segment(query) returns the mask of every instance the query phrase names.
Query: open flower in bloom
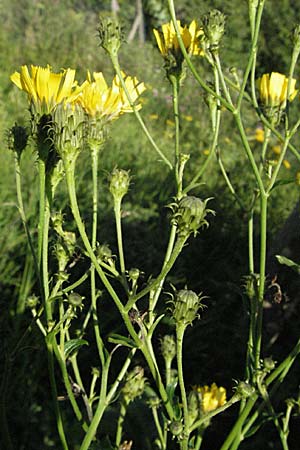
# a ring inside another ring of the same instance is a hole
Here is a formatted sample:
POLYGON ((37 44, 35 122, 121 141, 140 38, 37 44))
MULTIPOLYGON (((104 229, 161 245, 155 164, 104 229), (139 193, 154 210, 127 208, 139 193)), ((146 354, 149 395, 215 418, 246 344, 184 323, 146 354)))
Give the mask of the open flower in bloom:
POLYGON ((197 391, 201 397, 201 407, 203 414, 214 410, 221 406, 223 406, 226 402, 226 389, 223 387, 218 387, 214 382, 210 387, 206 385, 201 387, 197 387, 197 391))
POLYGON ((21 67, 20 72, 14 72, 10 77, 12 82, 17 85, 17 87, 26 92, 27 92, 30 103, 33 104, 37 112, 41 114, 49 114, 52 112, 56 105, 65 101, 72 95, 74 99, 79 93, 82 87, 77 86, 77 82, 75 80, 75 70, 69 68, 59 73, 53 73, 50 66, 44 67, 31 65, 30 72, 26 65, 21 67))
MULTIPOLYGON (((161 32, 155 29, 153 31, 160 51, 164 57, 168 56, 169 52, 170 53, 176 54, 180 52, 180 48, 178 40, 174 26, 172 21, 169 22, 162 25, 162 30, 161 32)), ((182 39, 187 52, 191 55, 204 55, 203 51, 199 45, 199 37, 203 34, 203 30, 198 28, 195 20, 192 21, 188 28, 187 26, 182 27, 179 20, 177 22, 180 33, 182 39)))
MULTIPOLYGON (((103 122, 115 120, 121 115, 128 112, 134 112, 119 79, 117 76, 113 79, 112 86, 108 86, 101 72, 95 73, 94 71, 93 75, 94 81, 92 81, 90 73, 88 73, 88 78, 87 82, 80 93, 75 100, 75 103, 79 103, 89 116, 105 120, 103 122)), ((140 94, 145 90, 144 83, 139 83, 135 77, 126 76, 123 74, 125 84, 127 88, 131 102, 131 103, 135 103, 140 94)), ((141 104, 136 105, 136 109, 141 109, 141 104)))
MULTIPOLYGON (((275 72, 270 73, 272 74, 265 74, 257 81, 260 99, 265 106, 272 107, 284 107, 287 100, 288 79, 285 75, 275 72)), ((290 84, 289 101, 293 100, 297 94, 298 91, 295 89, 296 79, 292 79, 290 84)))

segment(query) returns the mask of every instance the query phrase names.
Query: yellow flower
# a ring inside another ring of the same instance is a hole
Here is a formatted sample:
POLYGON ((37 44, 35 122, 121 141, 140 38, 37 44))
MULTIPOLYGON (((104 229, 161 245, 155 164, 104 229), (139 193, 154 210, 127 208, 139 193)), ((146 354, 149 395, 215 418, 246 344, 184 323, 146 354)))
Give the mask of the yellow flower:
POLYGON ((282 150, 282 149, 281 145, 277 144, 277 145, 272 146, 272 150, 276 155, 280 155, 282 150))
MULTIPOLYGON (((113 81, 111 87, 108 86, 101 72, 93 73, 94 82, 91 78, 90 73, 88 73, 88 79, 82 91, 75 100, 75 103, 79 103, 89 116, 103 119, 106 121, 111 121, 116 119, 122 114, 133 111, 125 92, 121 85, 119 78, 116 76, 113 81)), ((137 79, 127 76, 123 73, 125 84, 130 96, 131 101, 134 103, 138 97, 145 89, 144 83, 139 83, 137 79)), ((137 105, 136 108, 140 109, 142 105, 137 105)))
POLYGON ((15 71, 11 76, 10 79, 18 88, 27 92, 30 103, 34 105, 38 113, 45 114, 50 114, 57 104, 61 103, 66 100, 71 96, 74 98, 78 95, 81 89, 75 80, 75 69, 70 69, 64 70, 60 73, 53 73, 50 66, 45 67, 35 66, 31 65, 31 73, 26 65, 21 67, 20 73, 15 71))
POLYGON ((291 165, 289 161, 285 159, 284 158, 283 163, 284 167, 289 170, 291 167, 291 165))
MULTIPOLYGON (((162 25, 162 32, 155 29, 153 31, 161 54, 165 57, 171 52, 171 53, 175 54, 180 52, 180 48, 175 29, 172 21, 169 22, 162 25)), ((187 51, 190 55, 204 55, 203 50, 199 46, 199 37, 204 34, 202 29, 197 28, 197 24, 195 20, 192 21, 188 28, 187 26, 182 27, 179 20, 177 22, 181 37, 183 41, 185 47, 187 51)))
MULTIPOLYGON (((284 75, 276 72, 272 72, 271 74, 265 74, 257 81, 259 92, 260 99, 266 106, 273 107, 284 107, 287 99, 288 78, 284 75)), ((289 101, 292 101, 296 96, 298 91, 295 89, 296 79, 292 79, 290 86, 289 101)))
POLYGON ((226 390, 223 386, 218 388, 214 382, 210 387, 206 385, 207 386, 199 387, 198 386, 197 391, 201 396, 201 407, 203 414, 214 410, 221 406, 223 406, 226 402, 226 390))
POLYGON ((255 140, 258 142, 262 143, 264 142, 265 132, 264 134, 264 129, 260 127, 257 127, 255 130, 255 140))

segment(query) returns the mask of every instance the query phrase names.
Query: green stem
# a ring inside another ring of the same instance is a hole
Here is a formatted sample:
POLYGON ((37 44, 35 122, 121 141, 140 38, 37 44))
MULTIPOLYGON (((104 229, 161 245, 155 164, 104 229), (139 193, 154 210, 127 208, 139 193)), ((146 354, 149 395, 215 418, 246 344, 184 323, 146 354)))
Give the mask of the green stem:
POLYGON ((123 431, 123 426, 126 415, 128 404, 128 402, 123 398, 121 401, 120 405, 120 409, 118 418, 117 427, 115 444, 115 448, 117 448, 118 449, 121 443, 123 431))
POLYGON ((82 443, 79 450, 88 450, 92 441, 95 436, 98 427, 104 412, 107 407, 114 396, 119 385, 122 381, 127 371, 136 350, 137 349, 133 349, 128 356, 124 364, 115 381, 107 394, 107 381, 109 365, 111 360, 111 356, 107 359, 104 367, 103 368, 101 386, 100 396, 98 404, 92 421, 90 425, 82 443))
POLYGON ((52 305, 49 299, 49 283, 48 260, 48 240, 49 234, 50 212, 50 205, 48 197, 46 197, 45 202, 45 206, 43 224, 42 250, 42 258, 41 262, 42 268, 42 279, 43 287, 45 302, 45 314, 46 312, 47 323, 51 322, 52 318, 52 305))
POLYGON ((180 184, 179 176, 180 154, 180 128, 179 105, 179 80, 177 76, 170 76, 170 80, 172 85, 173 91, 173 107, 175 126, 175 163, 174 167, 175 171, 175 176, 177 188, 179 195, 181 195, 182 187, 182 179, 180 184))
MULTIPOLYGON (((40 276, 39 265, 37 257, 29 229, 25 211, 23 200, 22 192, 21 175, 20 162, 20 158, 17 152, 14 152, 15 173, 16 187, 18 206, 18 208, 21 218, 26 234, 31 253, 33 258, 36 275, 40 286, 41 289, 41 280, 40 276)), ((39 290, 42 291, 42 289, 39 290)))
POLYGON ((227 437, 220 450, 227 450, 231 447, 232 450, 231 444, 237 439, 240 443, 241 434, 241 430, 244 423, 251 411, 254 405, 258 398, 258 394, 254 394, 251 398, 248 399, 244 408, 240 414, 231 431, 227 436, 227 437))
POLYGON ((115 71, 120 81, 130 105, 142 129, 144 133, 155 150, 159 155, 167 166, 168 166, 170 170, 173 170, 173 166, 172 164, 159 148, 152 137, 143 120, 138 110, 134 104, 131 99, 130 94, 124 81, 120 67, 118 57, 119 56, 110 54, 111 60, 115 71))
POLYGON ((141 291, 135 295, 130 298, 125 306, 125 311, 129 311, 136 301, 143 297, 159 285, 161 281, 165 278, 173 266, 182 250, 187 239, 187 236, 182 236, 177 239, 173 251, 169 259, 163 267, 160 273, 155 280, 146 287, 141 291))
POLYGON ((265 273, 266 269, 267 229, 267 213, 268 195, 261 194, 260 201, 260 265, 259 284, 257 304, 256 331, 254 347, 254 353, 255 369, 259 369, 260 365, 260 356, 262 336, 263 305, 264 296, 265 290, 265 273))
POLYGON ((118 249, 119 258, 122 280, 124 285, 128 293, 128 287, 127 283, 126 274, 125 260, 123 248, 122 228, 121 217, 121 199, 119 198, 115 198, 114 201, 114 209, 116 228, 117 237, 118 249))
POLYGON ((67 393, 69 399, 77 420, 81 423, 84 430, 87 431, 88 427, 84 420, 81 412, 78 406, 73 392, 68 373, 65 360, 62 355, 60 350, 56 342, 55 335, 52 338, 52 343, 53 349, 61 371, 64 383, 67 393))
POLYGON ((188 442, 190 433, 189 420, 189 415, 187 399, 184 381, 183 370, 183 339, 185 330, 185 326, 179 325, 176 328, 176 345, 177 343, 176 352, 177 359, 178 379, 181 396, 181 400, 183 407, 184 426, 184 430, 183 437, 181 442, 182 446, 181 445, 182 450, 188 450, 188 442))
POLYGON ((59 406, 57 398, 58 396, 56 383, 55 376, 54 364, 53 349, 53 343, 51 342, 52 338, 49 334, 46 339, 48 359, 48 366, 50 381, 52 395, 55 412, 56 422, 58 431, 62 446, 63 450, 68 450, 68 446, 64 430, 63 423, 59 406))
POLYGON ((38 159, 39 175, 39 213, 38 236, 38 253, 37 258, 39 267, 41 267, 42 253, 43 240, 44 224, 45 200, 46 190, 45 188, 46 182, 46 177, 45 162, 40 158, 38 159))
MULTIPOLYGON (((97 238, 98 210, 98 163, 100 147, 97 143, 96 145, 91 145, 92 172, 93 188, 93 198, 92 202, 93 206, 92 223, 92 236, 91 245, 93 252, 96 250, 97 238)), ((101 337, 98 317, 97 310, 97 296, 96 289, 95 268, 93 264, 90 269, 91 291, 91 296, 92 312, 93 324, 97 348, 102 366, 105 364, 104 347, 103 341, 101 337)))
POLYGON ((151 408, 152 414, 156 428, 158 434, 160 445, 161 450, 167 450, 166 444, 166 440, 162 429, 158 415, 157 408, 155 407, 153 407, 151 408))

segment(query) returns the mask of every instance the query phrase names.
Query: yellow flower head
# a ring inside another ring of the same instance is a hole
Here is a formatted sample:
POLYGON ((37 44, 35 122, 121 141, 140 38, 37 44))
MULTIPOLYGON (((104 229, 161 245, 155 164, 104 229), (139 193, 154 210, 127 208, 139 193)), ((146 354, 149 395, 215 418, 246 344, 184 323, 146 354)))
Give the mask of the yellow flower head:
MULTIPOLYGON (((162 25, 162 30, 161 32, 155 29, 153 31, 160 51, 163 56, 167 57, 169 53, 176 54, 180 53, 180 48, 175 29, 172 21, 169 22, 162 25)), ((190 55, 199 55, 203 56, 204 54, 203 50, 199 46, 199 37, 204 34, 202 29, 197 28, 197 24, 195 20, 192 21, 188 28, 187 26, 182 27, 179 20, 177 22, 181 37, 183 41, 185 47, 187 51, 190 55)))
MULTIPOLYGON (((111 121, 116 119, 121 115, 128 112, 132 112, 133 110, 117 76, 113 79, 112 86, 108 86, 101 72, 94 72, 93 75, 94 81, 92 81, 90 73, 88 73, 88 79, 80 94, 75 98, 75 103, 79 103, 88 115, 92 117, 103 119, 106 121, 111 121)), ((144 83, 139 83, 137 79, 123 74, 125 84, 129 93, 130 99, 133 104, 139 96, 145 89, 144 83)), ((142 105, 137 105, 136 108, 140 109, 142 105)))
MULTIPOLYGON (((275 72, 270 73, 272 74, 265 74, 257 81, 259 92, 260 99, 265 106, 272 107, 284 107, 287 100, 288 79, 285 75, 275 72)), ((289 101, 293 100, 297 94, 298 91, 295 89, 296 79, 292 79, 290 84, 289 101)))
POLYGON ((226 402, 226 389, 223 387, 218 387, 214 382, 210 387, 206 385, 207 386, 198 387, 197 390, 201 397, 201 407, 203 414, 214 410, 221 406, 223 406, 226 402))
POLYGON ((255 130, 255 140, 258 142, 263 143, 265 138, 265 133, 263 128, 259 127, 258 126, 255 130))
POLYGON ((80 92, 81 88, 77 86, 77 82, 75 80, 75 70, 71 69, 64 70, 60 73, 53 73, 50 66, 45 67, 35 66, 31 65, 31 72, 25 64, 21 68, 20 72, 15 72, 11 75, 10 79, 17 87, 26 92, 27 92, 30 103, 34 105, 38 113, 43 114, 50 114, 57 104, 61 103, 66 100, 72 95, 73 99, 80 92))

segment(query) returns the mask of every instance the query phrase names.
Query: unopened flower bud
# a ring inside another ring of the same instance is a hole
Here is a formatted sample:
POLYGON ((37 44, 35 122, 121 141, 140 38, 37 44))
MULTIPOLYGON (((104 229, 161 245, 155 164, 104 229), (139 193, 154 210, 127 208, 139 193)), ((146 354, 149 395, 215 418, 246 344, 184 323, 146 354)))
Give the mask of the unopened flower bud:
POLYGON ((186 327, 191 324, 198 316, 199 318, 198 310, 203 308, 201 302, 203 298, 198 295, 192 290, 183 289, 176 292, 175 297, 173 301, 174 308, 172 314, 178 326, 182 325, 186 327))
POLYGON ((117 55, 119 49, 122 41, 124 40, 124 34, 121 26, 117 18, 107 17, 100 17, 99 27, 98 30, 100 42, 100 46, 105 50, 111 55, 117 55))
POLYGON ((110 191, 113 196, 115 201, 121 201, 128 191, 130 183, 130 178, 129 171, 128 171, 121 169, 115 168, 111 174, 110 179, 110 183, 109 187, 110 191))
POLYGON ((226 18, 224 14, 216 9, 211 11, 203 17, 202 21, 204 33, 210 50, 214 51, 218 50, 220 42, 222 38, 225 31, 225 22, 226 18))
POLYGON ((28 140, 28 132, 26 128, 22 126, 18 126, 15 122, 15 125, 9 130, 8 135, 8 148, 11 150, 15 151, 18 155, 19 159, 24 149, 26 148, 28 140))
POLYGON ((240 381, 236 387, 235 390, 235 394, 239 396, 240 399, 245 399, 251 396, 255 393, 255 388, 248 383, 243 381, 240 381))
POLYGON ((54 125, 54 141, 58 154, 65 159, 72 161, 77 158, 78 155, 83 146, 85 129, 85 117, 83 109, 79 105, 61 104, 55 109, 53 117, 54 125))
POLYGON ((68 296, 67 299, 69 304, 74 307, 78 307, 82 306, 82 303, 84 299, 81 295, 75 292, 71 292, 68 296))
POLYGON ((136 282, 138 279, 141 273, 139 269, 137 268, 133 268, 129 270, 128 275, 130 280, 134 282, 136 282))
POLYGON ((263 362, 263 366, 266 372, 268 372, 272 371, 275 367, 275 363, 273 359, 271 358, 273 357, 268 357, 264 358, 263 362))
POLYGON ((29 296, 26 301, 26 303, 27 307, 31 309, 35 309, 38 304, 39 304, 39 300, 37 296, 33 294, 34 295, 29 296))
POLYGON ((146 380, 144 376, 144 370, 141 366, 136 366, 132 371, 128 373, 125 383, 122 389, 122 391, 124 398, 128 403, 132 401, 136 398, 141 396, 143 394, 146 380))
POLYGON ((183 425, 181 421, 172 421, 170 425, 170 431, 173 435, 174 436, 180 436, 183 431, 183 425))
POLYGON ((173 206, 175 213, 173 219, 178 226, 178 234, 182 236, 188 236, 192 233, 196 236, 198 229, 205 225, 208 226, 208 222, 205 218, 208 213, 215 213, 211 210, 206 208, 207 203, 209 200, 208 198, 204 201, 194 196, 188 196, 181 198, 177 205, 173 206))
POLYGON ((162 355, 165 360, 165 361, 171 365, 172 360, 175 358, 176 354, 176 344, 175 339, 173 335, 166 335, 161 339, 160 346, 162 355))
POLYGON ((99 261, 102 261, 106 263, 112 263, 113 261, 113 256, 112 252, 110 248, 107 244, 102 244, 97 247, 97 259, 98 257, 99 261))
POLYGON ((189 416, 191 423, 195 422, 199 416, 200 415, 201 405, 201 399, 199 394, 196 390, 192 390, 189 394, 188 399, 188 404, 189 416))

